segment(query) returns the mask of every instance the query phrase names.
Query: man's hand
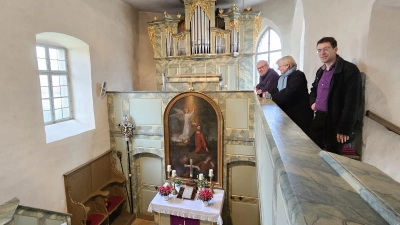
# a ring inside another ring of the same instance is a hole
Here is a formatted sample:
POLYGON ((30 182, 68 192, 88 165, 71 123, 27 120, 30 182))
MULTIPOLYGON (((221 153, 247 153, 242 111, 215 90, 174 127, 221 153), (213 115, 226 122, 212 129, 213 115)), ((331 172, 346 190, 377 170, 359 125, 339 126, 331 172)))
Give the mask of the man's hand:
POLYGON ((349 136, 348 136, 341 134, 337 134, 337 141, 340 143, 344 143, 349 140, 349 136))
POLYGON ((311 105, 311 109, 314 111, 315 111, 315 107, 316 103, 314 103, 311 105))

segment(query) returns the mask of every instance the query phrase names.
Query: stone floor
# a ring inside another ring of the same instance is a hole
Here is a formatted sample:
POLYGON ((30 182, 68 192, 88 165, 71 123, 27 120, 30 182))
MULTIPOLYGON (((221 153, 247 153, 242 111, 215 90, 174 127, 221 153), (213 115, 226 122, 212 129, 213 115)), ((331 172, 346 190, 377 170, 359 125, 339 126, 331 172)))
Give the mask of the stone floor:
POLYGON ((154 225, 154 222, 152 221, 142 219, 138 218, 136 219, 135 220, 132 225, 154 225))

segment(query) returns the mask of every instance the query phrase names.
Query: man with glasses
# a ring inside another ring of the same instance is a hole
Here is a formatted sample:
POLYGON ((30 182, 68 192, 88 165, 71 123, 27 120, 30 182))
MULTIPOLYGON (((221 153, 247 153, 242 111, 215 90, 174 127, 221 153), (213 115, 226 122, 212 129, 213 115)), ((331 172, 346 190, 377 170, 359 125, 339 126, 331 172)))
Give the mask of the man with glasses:
POLYGON ((263 93, 269 92, 267 93, 272 94, 278 91, 277 86, 279 78, 279 76, 275 70, 269 67, 268 61, 262 60, 257 63, 257 69, 260 76, 259 83, 256 87, 256 91, 259 96, 262 97, 263 93))
POLYGON ((355 128, 358 121, 358 115, 361 109, 362 88, 361 75, 359 70, 356 65, 345 60, 337 54, 337 41, 332 37, 324 37, 317 42, 317 53, 323 64, 318 70, 316 74, 315 80, 312 85, 310 96, 311 109, 316 112, 310 130, 310 137, 320 148, 340 155, 344 144, 353 140, 355 128))

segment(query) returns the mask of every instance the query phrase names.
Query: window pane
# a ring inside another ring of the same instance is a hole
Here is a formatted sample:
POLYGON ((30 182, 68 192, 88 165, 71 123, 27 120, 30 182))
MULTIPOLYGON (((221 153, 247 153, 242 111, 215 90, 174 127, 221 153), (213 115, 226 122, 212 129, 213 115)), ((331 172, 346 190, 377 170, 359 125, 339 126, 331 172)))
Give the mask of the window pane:
POLYGON ((256 62, 261 61, 259 60, 264 60, 268 62, 269 62, 268 55, 266 52, 265 54, 261 54, 257 55, 257 59, 256 62))
POLYGON ((40 75, 40 85, 43 86, 49 86, 48 80, 48 76, 46 75, 40 75))
POLYGON ((66 71, 66 62, 64 61, 58 61, 58 67, 60 71, 66 71))
POLYGON ((61 105, 61 98, 55 98, 53 101, 54 105, 54 109, 58 109, 62 108, 61 105))
POLYGON ((275 53, 270 53, 270 61, 269 63, 271 68, 274 68, 276 71, 278 68, 278 67, 276 63, 276 61, 280 59, 281 57, 281 52, 273 52, 275 53))
POLYGON ((57 54, 58 56, 57 52, 57 49, 51 48, 49 48, 49 56, 51 60, 54 59, 58 59, 57 54))
POLYGON ((63 75, 61 75, 60 77, 59 75, 60 81, 60 85, 67 85, 67 76, 63 75))
POLYGON ((61 86, 61 97, 68 97, 68 87, 66 86, 61 86))
POLYGON ((42 102, 42 107, 43 111, 48 110, 50 110, 50 100, 48 99, 43 99, 42 102))
POLYGON ((40 46, 36 46, 36 51, 38 59, 39 58, 46 58, 45 55, 45 48, 40 46))
POLYGON ((50 60, 51 70, 58 70, 58 61, 56 60, 50 60))
POLYGON ((55 120, 56 120, 62 119, 62 109, 59 109, 55 110, 55 120))
POLYGON ((69 108, 63 108, 63 118, 69 118, 70 114, 69 112, 69 108))
POLYGON ((61 88, 59 87, 53 87, 53 97, 61 97, 61 88))
POLYGON ((49 94, 49 87, 41 87, 41 94, 42 98, 49 98, 50 97, 49 94))
POLYGON ((61 60, 65 60, 65 50, 63 49, 58 49, 57 51, 58 55, 58 59, 61 60))
POLYGON ((269 34, 269 31, 271 30, 267 30, 263 35, 259 43, 257 50, 257 52, 264 52, 268 51, 269 34))
POLYGON ((52 75, 52 85, 53 87, 58 86, 60 86, 60 76, 54 75, 52 75))
POLYGON ((44 122, 46 123, 51 121, 51 112, 49 111, 43 111, 44 122))
POLYGON ((69 102, 68 98, 62 98, 62 107, 65 108, 69 107, 69 102))
POLYGON ((276 50, 280 50, 281 48, 281 44, 280 39, 278 35, 275 31, 271 30, 269 31, 271 31, 270 36, 270 51, 276 50))
POLYGON ((37 59, 38 61, 38 69, 41 70, 47 70, 47 66, 46 61, 45 59, 37 59))

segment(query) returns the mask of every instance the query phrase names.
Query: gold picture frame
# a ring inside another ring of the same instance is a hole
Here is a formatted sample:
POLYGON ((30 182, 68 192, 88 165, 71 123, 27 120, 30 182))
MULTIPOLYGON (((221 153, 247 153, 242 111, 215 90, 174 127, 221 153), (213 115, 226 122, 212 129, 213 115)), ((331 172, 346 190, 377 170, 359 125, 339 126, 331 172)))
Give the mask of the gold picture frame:
POLYGON ((191 91, 182 93, 176 96, 170 101, 165 110, 164 117, 164 133, 165 165, 171 165, 172 169, 176 171, 177 177, 185 182, 190 179, 191 173, 193 179, 197 179, 198 174, 202 173, 205 178, 209 179, 209 169, 213 169, 213 175, 212 179, 214 186, 222 188, 223 170, 222 148, 223 120, 222 114, 219 107, 216 102, 204 93, 191 91), (192 167, 189 166, 192 161, 192 167))

